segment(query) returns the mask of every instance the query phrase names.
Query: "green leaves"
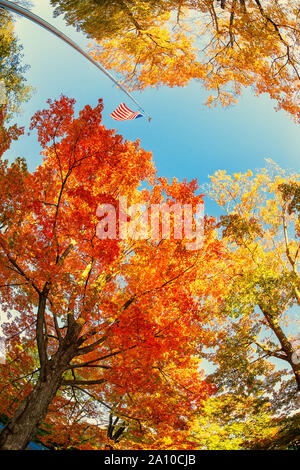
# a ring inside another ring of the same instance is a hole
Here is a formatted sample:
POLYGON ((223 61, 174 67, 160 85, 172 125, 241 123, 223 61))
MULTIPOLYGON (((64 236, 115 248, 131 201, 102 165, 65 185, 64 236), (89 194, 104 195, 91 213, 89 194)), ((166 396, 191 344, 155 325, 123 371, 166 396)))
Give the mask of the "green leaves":
POLYGON ((257 237, 263 235, 263 230, 261 222, 256 217, 250 217, 248 220, 244 218, 237 214, 228 214, 230 215, 221 216, 220 219, 219 227, 223 227, 223 237, 229 237, 238 244, 242 243, 244 238, 251 240, 257 237))
POLYGON ((289 216, 290 215, 294 213, 298 215, 298 220, 300 217, 300 183, 294 182, 292 183, 284 183, 280 185, 278 187, 282 194, 283 199, 287 204, 287 208, 289 216))
POLYGON ((4 80, 7 97, 7 112, 9 117, 15 112, 20 111, 20 104, 28 99, 30 95, 30 87, 26 84, 26 80, 24 75, 28 67, 28 66, 22 64, 23 55, 22 54, 22 47, 16 38, 14 33, 12 20, 9 14, 2 9, 0 9, 0 80, 4 80))

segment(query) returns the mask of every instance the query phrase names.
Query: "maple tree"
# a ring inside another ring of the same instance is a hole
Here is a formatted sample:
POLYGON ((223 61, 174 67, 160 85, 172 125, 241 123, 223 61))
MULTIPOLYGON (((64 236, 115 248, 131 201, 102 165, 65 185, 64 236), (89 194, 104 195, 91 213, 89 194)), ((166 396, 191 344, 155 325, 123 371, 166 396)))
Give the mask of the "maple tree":
POLYGON ((75 117, 73 100, 63 96, 58 100, 48 102, 48 108, 36 113, 32 120, 31 129, 37 130, 44 157, 43 163, 32 173, 28 172, 24 161, 20 159, 10 165, 2 159, 0 169, 1 176, 0 291, 3 310, 12 317, 5 327, 9 358, 8 365, 1 366, 2 384, 0 396, 1 413, 7 412, 9 420, 0 437, 0 448, 5 449, 20 449, 25 447, 43 421, 59 436, 64 426, 80 416, 80 407, 91 417, 99 414, 99 404, 131 424, 131 431, 159 436, 172 427, 173 437, 181 435, 194 411, 215 388, 206 383, 199 369, 201 349, 210 339, 202 325, 209 313, 201 309, 206 290, 206 273, 222 256, 222 243, 214 236, 210 220, 206 218, 204 243, 200 250, 186 250, 185 239, 177 240, 172 233, 170 239, 100 239, 95 235, 99 219, 96 214, 99 204, 108 203, 116 207, 119 195, 126 196, 129 204, 190 204, 194 207, 203 197, 195 194, 197 183, 156 178, 151 154, 141 149, 138 142, 125 141, 112 130, 105 129, 101 122, 102 101, 93 109, 88 105, 75 117), (202 296, 196 297, 190 287, 197 276, 199 287, 203 278, 202 296), (144 189, 139 187, 141 182, 148 183, 144 189))
MULTIPOLYGON (((120 229, 118 198, 125 196, 129 205, 138 203, 147 208, 154 204, 199 204, 198 183, 157 178, 151 154, 140 148, 139 142, 129 142, 101 124, 102 101, 93 109, 87 105, 75 118, 74 101, 64 96, 33 116, 31 130, 37 130, 45 161, 31 174, 21 158, 11 164, 0 159, 0 297, 9 320, 4 327, 7 340, 7 362, 0 366, 0 420, 6 425, 0 436, 0 449, 24 449, 32 437, 58 449, 245 449, 297 448, 299 439, 299 402, 300 380, 300 341, 296 308, 300 305, 299 241, 300 177, 273 165, 254 174, 216 172, 206 192, 226 211, 219 221, 205 217, 205 239, 200 249, 190 250, 175 235, 175 216, 169 221, 174 229, 170 239, 97 238, 97 227, 104 218, 97 213, 98 204, 109 204, 117 210, 116 229, 120 229), (216 369, 205 378, 201 370, 201 356, 212 362, 216 369)), ((131 88, 163 85, 184 86, 194 78, 218 96, 208 98, 208 105, 234 103, 244 87, 252 86, 257 94, 266 92, 285 110, 299 120, 299 6, 297 1, 241 0, 66 0, 52 0, 56 15, 64 14, 66 20, 95 40, 90 53, 107 67, 122 73, 131 88)), ((10 16, 3 14, 1 43, 2 71, 9 86, 9 107, 0 108, 0 158, 24 130, 15 126, 7 127, 6 116, 26 94, 19 46, 15 39, 10 16)))
POLYGON ((102 0, 51 0, 56 15, 63 14, 66 21, 84 32, 91 38, 95 40, 91 48, 91 55, 107 67, 123 74, 124 80, 130 88, 143 89, 149 86, 167 85, 171 87, 187 85, 193 79, 199 80, 209 92, 216 93, 209 95, 207 103, 211 106, 220 102, 224 105, 235 103, 243 87, 252 87, 256 94, 268 93, 271 98, 277 101, 277 108, 285 110, 299 121, 300 112, 299 103, 300 84, 299 57, 300 32, 298 19, 299 11, 299 1, 243 0, 171 0, 167 1, 125 0, 106 1, 102 0))
POLYGON ((8 127, 7 126, 7 106, 3 105, 0 109, 0 159, 6 150, 8 150, 13 140, 17 140, 19 136, 23 134, 24 129, 17 126, 17 124, 14 124, 8 127))

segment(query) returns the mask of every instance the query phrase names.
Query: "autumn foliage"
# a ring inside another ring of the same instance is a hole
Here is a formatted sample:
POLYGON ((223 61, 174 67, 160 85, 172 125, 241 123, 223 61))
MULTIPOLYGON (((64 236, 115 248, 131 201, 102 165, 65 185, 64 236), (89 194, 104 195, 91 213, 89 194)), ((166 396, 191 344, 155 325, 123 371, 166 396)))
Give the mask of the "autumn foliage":
MULTIPOLYGON (((291 431, 289 413, 297 411, 299 396, 298 338, 292 327, 295 322, 289 308, 299 303, 299 179, 297 174, 285 172, 272 163, 269 170, 229 175, 223 170, 216 173, 204 191, 226 211, 218 220, 205 216, 203 245, 196 250, 186 249, 186 239, 178 239, 171 230, 170 238, 97 238, 98 204, 109 203, 119 211, 118 198, 125 195, 129 206, 137 202, 146 207, 162 203, 170 207, 175 203, 197 205, 204 197, 197 193, 197 183, 157 178, 151 154, 140 147, 139 142, 128 142, 101 123, 102 101, 93 109, 88 105, 75 117, 73 100, 63 96, 58 100, 48 102, 48 107, 33 116, 31 130, 37 132, 43 155, 43 163, 31 174, 21 158, 11 164, 1 159, 1 291, 2 309, 10 319, 4 327, 7 343, 7 364, 1 367, 0 411, 3 421, 9 423, 0 436, 2 448, 23 449, 33 436, 53 448, 110 449, 234 449, 271 447, 272 435, 278 444, 298 435, 295 429, 291 431), (215 370, 206 378, 201 370, 201 358, 209 359, 215 370), (284 362, 288 369, 276 367, 271 358, 284 362)), ((15 130, 16 134, 6 131, 7 143, 21 131, 15 130)), ((132 224, 132 215, 126 219, 132 224)))
MULTIPOLYGON (((48 411, 59 408, 58 402, 72 393, 70 415, 75 412, 84 395, 131 422, 137 432, 163 433, 170 427, 181 435, 194 411, 213 390, 204 380, 199 370, 199 351, 208 341, 208 335, 202 327, 207 313, 201 306, 207 290, 206 281, 209 266, 222 256, 222 244, 215 238, 208 222, 202 250, 187 251, 183 240, 125 240, 113 239, 99 240, 96 236, 97 217, 96 212, 99 203, 116 201, 119 195, 126 195, 129 203, 198 203, 203 197, 195 194, 196 184, 156 178, 151 154, 141 149, 138 142, 125 141, 112 130, 107 130, 101 123, 102 101, 93 109, 87 105, 75 118, 73 100, 62 96, 32 118, 31 130, 36 129, 45 161, 31 174, 21 160, 9 167, 4 160, 1 164, 1 177, 5 184, 1 186, 1 291, 2 309, 13 316, 5 331, 11 339, 9 367, 2 367, 1 411, 9 410, 12 421, 9 428, 24 434, 18 445, 24 447, 48 411), (196 297, 190 287, 197 277, 201 285, 201 295, 196 297), (39 416, 35 415, 39 399, 42 412, 39 416), (141 181, 147 182, 147 188, 139 189, 141 181), (21 400, 27 396, 26 411, 21 400), (47 384, 47 393, 40 390, 47 384), (13 396, 17 388, 18 397, 13 396)), ((7 444, 3 432, 1 446, 16 446, 15 438, 7 444)), ((57 424, 65 418, 57 412, 53 414, 57 424)))
POLYGON ((300 84, 299 57, 300 32, 299 27, 299 3, 294 0, 287 1, 259 0, 171 0, 167 1, 129 0, 120 0, 113 2, 52 0, 56 15, 63 14, 68 23, 83 31, 91 38, 91 55, 109 68, 122 73, 126 82, 136 89, 166 85, 171 87, 178 86, 185 86, 192 80, 196 80, 209 91, 207 103, 211 106, 220 103, 225 106, 236 102, 244 87, 251 87, 257 95, 266 93, 277 102, 277 109, 284 109, 299 122, 300 84))
MULTIPOLYGON (((4 154, 25 130, 9 123, 8 116, 27 95, 19 46, 16 42, 9 15, 3 13, 1 57, 13 59, 2 69, 8 90, 8 102, 0 108, 0 276, 1 315, 8 321, 1 325, 6 339, 6 363, 0 365, 0 424, 5 425, 0 434, 0 449, 25 449, 32 438, 54 449, 151 449, 234 450, 247 449, 299 449, 300 365, 299 309, 300 302, 299 247, 300 194, 299 173, 281 169, 269 159, 266 169, 229 174, 223 169, 210 176, 210 183, 199 188, 197 181, 171 180, 157 175, 151 152, 143 150, 139 141, 131 142, 102 124, 103 101, 75 113, 75 100, 64 96, 47 102, 47 106, 32 117, 30 131, 38 137, 43 162, 31 173, 21 157, 9 164, 4 154), (188 246, 186 232, 177 237, 178 221, 171 207, 189 205, 192 209, 192 229, 196 226, 196 209, 208 197, 218 208, 219 218, 204 215, 201 246, 188 246), (157 238, 144 231, 143 214, 150 218, 153 206, 165 207, 169 213, 170 233, 166 237, 160 225, 157 238), (98 211, 99 206, 114 208, 116 233, 112 237, 106 211, 98 211), (129 208, 139 204, 137 212, 125 212, 119 201, 125 197, 129 208), (121 237, 121 220, 131 230, 121 237), (105 227, 107 236, 99 237, 99 226, 105 227)), ((244 88, 251 87, 257 95, 266 93, 298 123, 300 115, 299 28, 299 5, 297 1, 245 0, 51 0, 55 15, 63 15, 66 21, 91 38, 90 54, 105 67, 121 73, 129 88, 140 90, 158 86, 185 86, 195 79, 208 91, 208 106, 234 104, 244 88)))

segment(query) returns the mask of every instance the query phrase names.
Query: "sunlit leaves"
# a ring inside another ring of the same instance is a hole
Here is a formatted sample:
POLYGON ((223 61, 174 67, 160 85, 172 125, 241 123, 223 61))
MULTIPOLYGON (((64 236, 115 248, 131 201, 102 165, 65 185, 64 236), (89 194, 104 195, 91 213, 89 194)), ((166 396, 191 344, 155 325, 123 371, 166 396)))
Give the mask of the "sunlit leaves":
POLYGON ((284 109, 293 116, 295 120, 299 120, 299 37, 298 6, 296 1, 283 2, 275 2, 268 0, 251 0, 247 1, 229 0, 223 2, 225 8, 220 8, 220 3, 213 0, 201 0, 137 1, 121 0, 110 2, 106 1, 84 0, 67 1, 52 0, 56 14, 63 14, 68 23, 73 25, 95 40, 91 49, 92 56, 107 67, 122 73, 127 84, 138 89, 162 85, 175 86, 184 86, 194 79, 198 80, 209 92, 207 103, 211 107, 219 103, 226 106, 236 102, 243 88, 251 86, 257 94, 268 93, 271 98, 277 101, 277 109, 284 109))

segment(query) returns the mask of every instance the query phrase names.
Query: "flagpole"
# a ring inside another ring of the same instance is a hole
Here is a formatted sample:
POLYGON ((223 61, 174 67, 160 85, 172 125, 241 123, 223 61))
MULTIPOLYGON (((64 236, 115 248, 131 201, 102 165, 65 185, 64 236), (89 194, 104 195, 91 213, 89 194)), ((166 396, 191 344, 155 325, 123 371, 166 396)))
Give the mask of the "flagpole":
POLYGON ((138 107, 148 118, 149 123, 151 118, 145 111, 140 104, 123 85, 116 80, 111 73, 106 70, 102 65, 97 62, 91 57, 81 48, 72 40, 55 27, 30 11, 12 2, 5 0, 0 0, 0 5, 1 7, 23 16, 49 31, 59 38, 68 44, 92 63, 99 69, 123 91, 138 107))

